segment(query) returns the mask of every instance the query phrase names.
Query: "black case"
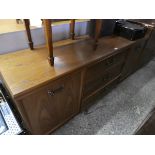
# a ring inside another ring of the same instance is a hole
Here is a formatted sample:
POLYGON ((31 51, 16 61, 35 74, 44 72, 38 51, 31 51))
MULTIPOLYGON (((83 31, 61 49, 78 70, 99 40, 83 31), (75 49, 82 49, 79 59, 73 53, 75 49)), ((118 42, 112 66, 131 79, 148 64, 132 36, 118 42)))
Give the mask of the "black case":
POLYGON ((127 20, 118 20, 117 22, 116 20, 114 33, 121 36, 126 38, 130 40, 136 40, 144 37, 147 30, 147 27, 142 24, 127 20))

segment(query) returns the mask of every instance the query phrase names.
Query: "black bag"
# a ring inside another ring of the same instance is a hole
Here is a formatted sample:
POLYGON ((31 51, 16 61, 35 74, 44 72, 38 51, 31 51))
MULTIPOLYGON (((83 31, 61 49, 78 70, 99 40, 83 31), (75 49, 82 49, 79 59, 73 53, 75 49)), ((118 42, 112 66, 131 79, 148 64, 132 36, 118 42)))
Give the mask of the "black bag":
POLYGON ((136 40, 144 37, 147 30, 147 27, 142 24, 127 20, 118 20, 117 22, 116 20, 114 33, 121 36, 126 38, 130 40, 136 40))

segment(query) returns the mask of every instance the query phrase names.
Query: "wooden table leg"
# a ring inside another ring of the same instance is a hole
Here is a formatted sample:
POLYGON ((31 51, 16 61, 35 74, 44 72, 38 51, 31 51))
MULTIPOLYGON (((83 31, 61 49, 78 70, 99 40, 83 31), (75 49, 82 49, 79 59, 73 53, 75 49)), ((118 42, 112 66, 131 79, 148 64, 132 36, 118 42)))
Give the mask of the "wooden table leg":
POLYGON ((99 39, 102 26, 102 19, 96 19, 95 32, 95 39, 94 37, 95 41, 94 49, 96 49, 98 45, 98 39, 99 39))
POLYGON ((72 40, 76 39, 75 38, 75 19, 72 19, 70 25, 70 35, 72 40))
POLYGON ((24 22, 26 30, 28 41, 29 46, 32 51, 34 49, 33 44, 33 43, 31 35, 30 24, 30 20, 28 19, 24 19, 24 22))
POLYGON ((52 35, 51 19, 46 19, 42 20, 44 21, 44 27, 45 31, 46 43, 48 49, 49 55, 48 59, 50 64, 53 66, 54 64, 53 50, 52 35))

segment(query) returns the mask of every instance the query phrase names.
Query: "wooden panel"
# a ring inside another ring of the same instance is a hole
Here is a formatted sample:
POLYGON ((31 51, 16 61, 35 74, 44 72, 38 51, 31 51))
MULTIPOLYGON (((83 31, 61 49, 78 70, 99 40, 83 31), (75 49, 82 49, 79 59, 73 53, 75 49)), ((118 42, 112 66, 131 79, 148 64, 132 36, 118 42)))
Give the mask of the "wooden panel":
POLYGON ((78 73, 59 79, 44 87, 36 91, 32 94, 30 95, 18 102, 18 106, 23 108, 19 108, 20 112, 21 112, 24 119, 28 128, 32 134, 44 134, 48 133, 64 123, 67 120, 79 112, 80 103, 79 105, 80 81, 81 75, 78 71, 78 73))
POLYGON ((153 50, 152 50, 153 48, 148 45, 150 45, 149 42, 152 31, 152 29, 150 28, 148 28, 147 32, 144 38, 141 39, 136 41, 136 43, 131 46, 130 47, 128 50, 128 56, 122 72, 121 79, 124 79, 125 78, 134 72, 141 67, 147 62, 150 61, 153 56, 153 50))
POLYGON ((125 58, 126 52, 122 52, 124 53, 120 53, 116 55, 114 55, 108 58, 109 59, 101 60, 102 61, 95 63, 97 64, 94 64, 87 68, 85 75, 85 84, 89 83, 89 82, 93 81, 102 76, 105 72, 105 70, 106 70, 117 64, 119 64, 125 61, 125 58))
POLYGON ((125 65, 124 66, 122 71, 121 78, 122 79, 126 78, 128 76, 138 69, 140 66, 139 64, 140 56, 146 41, 144 38, 142 41, 138 42, 134 45, 127 49, 128 54, 125 65))
POLYGON ((131 68, 131 72, 133 72, 137 70, 138 68, 139 70, 139 62, 140 56, 142 52, 146 42, 145 38, 144 40, 140 42, 136 42, 138 43, 133 47, 132 51, 132 55, 131 68))
POLYGON ((100 98, 101 98, 109 92, 110 92, 112 88, 113 88, 118 84, 120 75, 118 76, 112 80, 108 83, 106 84, 108 85, 104 85, 102 88, 98 89, 97 93, 95 93, 92 95, 82 100, 81 107, 81 111, 86 110, 88 110, 86 109, 95 103, 94 101, 100 98))
POLYGON ((142 52, 140 59, 140 66, 142 66, 149 62, 155 55, 155 30, 152 30, 152 31, 149 38, 146 42, 146 45, 143 51, 142 52))
POLYGON ((108 70, 105 71, 104 74, 98 74, 101 76, 98 76, 90 75, 96 77, 92 80, 88 82, 86 81, 84 86, 83 93, 83 98, 88 98, 86 97, 91 96, 92 93, 98 90, 101 90, 99 89, 105 86, 103 85, 105 85, 116 77, 121 73, 122 65, 124 63, 117 63, 119 64, 115 65, 108 70))

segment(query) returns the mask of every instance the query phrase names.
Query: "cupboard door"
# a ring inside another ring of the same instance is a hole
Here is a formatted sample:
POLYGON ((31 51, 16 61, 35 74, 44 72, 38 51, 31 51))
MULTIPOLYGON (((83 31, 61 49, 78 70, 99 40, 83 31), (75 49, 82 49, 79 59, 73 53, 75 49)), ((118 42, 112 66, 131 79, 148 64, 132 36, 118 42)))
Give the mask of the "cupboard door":
POLYGON ((80 104, 80 73, 76 73, 78 74, 74 74, 74 76, 69 76, 56 82, 57 81, 49 86, 48 90, 50 101, 50 103, 57 103, 57 109, 60 122, 61 122, 68 118, 73 116, 74 115, 79 112, 80 104))
POLYGON ((149 38, 148 37, 148 42, 147 40, 146 45, 141 55, 140 62, 140 66, 142 66, 148 63, 155 55, 155 46, 154 42, 155 38, 155 30, 152 30, 152 32, 149 38))
POLYGON ((80 104, 79 100, 80 92, 80 82, 81 76, 79 72, 63 78, 61 78, 42 88, 36 91, 28 96, 24 98, 19 102, 19 106, 21 106, 22 111, 21 111, 23 118, 26 122, 27 126, 32 134, 46 134, 52 131, 79 112, 80 104))
POLYGON ((131 65, 130 63, 131 67, 131 73, 135 71, 139 68, 139 64, 140 56, 141 54, 146 41, 147 40, 144 40, 136 44, 133 48, 131 59, 131 65))
POLYGON ((138 42, 134 45, 127 49, 128 54, 125 65, 124 65, 121 75, 121 79, 123 79, 130 75, 131 74, 139 68, 139 62, 140 56, 142 52, 143 48, 145 44, 145 41, 147 40, 143 40, 139 42, 138 42))

